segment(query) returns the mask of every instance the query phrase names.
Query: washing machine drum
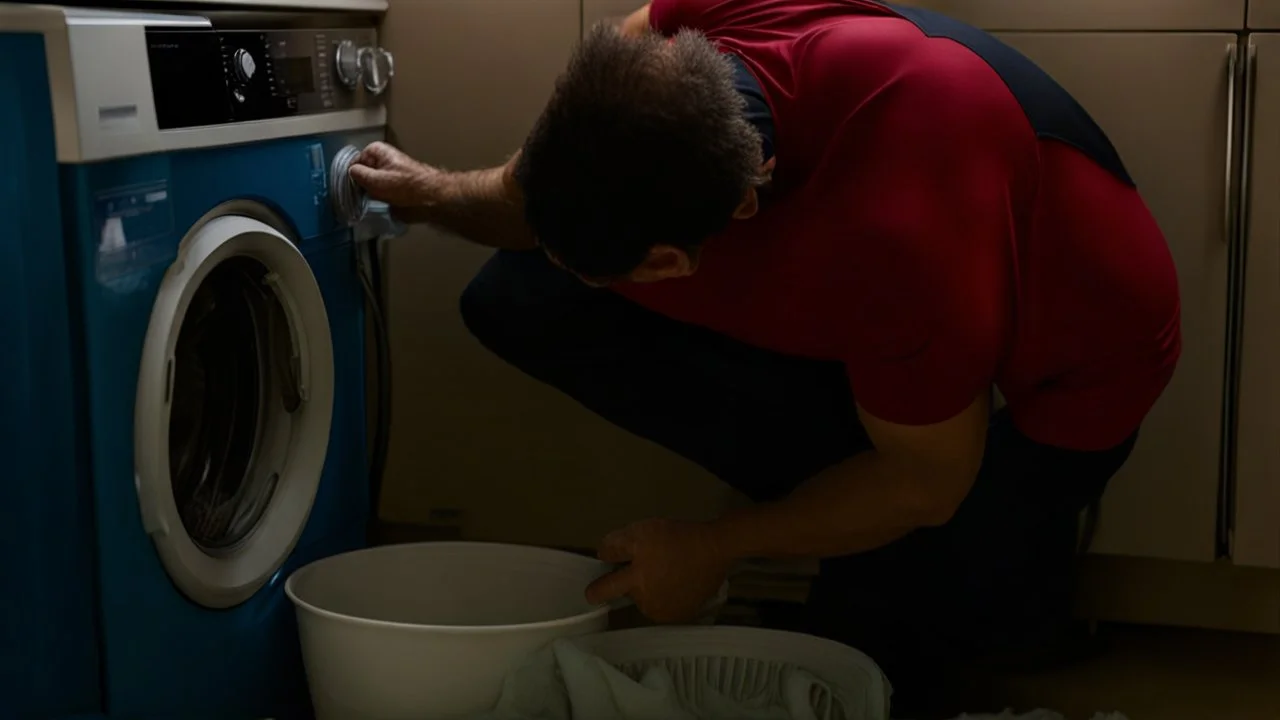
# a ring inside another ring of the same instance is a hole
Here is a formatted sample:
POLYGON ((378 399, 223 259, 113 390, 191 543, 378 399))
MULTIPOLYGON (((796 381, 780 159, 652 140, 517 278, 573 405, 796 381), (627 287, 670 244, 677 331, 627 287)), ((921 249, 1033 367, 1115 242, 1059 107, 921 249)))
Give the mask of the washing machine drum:
POLYGON ((144 527, 153 539, 164 566, 180 590, 198 604, 214 608, 229 607, 249 599, 284 563, 306 525, 322 472, 332 417, 333 387, 332 340, 320 290, 304 257, 276 225, 242 214, 215 215, 192 230, 162 282, 146 335, 135 407, 135 455, 139 498, 144 527))

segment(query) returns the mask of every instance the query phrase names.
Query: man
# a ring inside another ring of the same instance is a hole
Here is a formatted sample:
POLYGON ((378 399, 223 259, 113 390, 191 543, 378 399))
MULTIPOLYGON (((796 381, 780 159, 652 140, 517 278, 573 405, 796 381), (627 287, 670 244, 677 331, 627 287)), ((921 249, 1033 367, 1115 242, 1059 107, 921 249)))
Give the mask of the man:
POLYGON ((984 33, 936 14, 863 0, 655 0, 616 29, 595 28, 577 51, 521 152, 504 167, 457 174, 422 165, 384 144, 368 148, 351 175, 404 214, 500 249, 461 298, 464 320, 487 347, 523 371, 564 391, 607 419, 701 464, 757 502, 708 524, 653 520, 619 530, 602 541, 600 557, 625 566, 587 589, 594 602, 628 595, 655 621, 674 622, 692 617, 741 558, 822 558, 808 607, 809 630, 857 646, 880 662, 903 697, 921 698, 934 670, 946 661, 1027 659, 1061 646, 1068 633, 1077 521, 1131 452, 1140 423, 1169 381, 1180 351, 1179 304, 1174 266, 1162 235, 1107 137, 1069 95, 1028 60, 984 33), (993 385, 1009 404, 992 409, 993 385))

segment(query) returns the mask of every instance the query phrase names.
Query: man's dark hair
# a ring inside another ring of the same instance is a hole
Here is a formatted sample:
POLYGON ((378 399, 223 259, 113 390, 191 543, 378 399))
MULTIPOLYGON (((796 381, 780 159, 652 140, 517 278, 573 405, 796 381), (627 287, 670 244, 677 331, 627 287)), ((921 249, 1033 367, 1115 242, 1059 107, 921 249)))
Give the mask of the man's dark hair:
POLYGON ((702 34, 684 30, 672 40, 653 34, 640 38, 623 37, 616 29, 601 24, 592 30, 576 51, 523 148, 514 173, 524 195, 526 218, 539 242, 558 261, 582 276, 600 279, 620 278, 638 267, 655 244, 666 244, 694 251, 703 240, 723 229, 757 177, 762 159, 759 134, 744 116, 745 102, 733 87, 732 64, 702 34))

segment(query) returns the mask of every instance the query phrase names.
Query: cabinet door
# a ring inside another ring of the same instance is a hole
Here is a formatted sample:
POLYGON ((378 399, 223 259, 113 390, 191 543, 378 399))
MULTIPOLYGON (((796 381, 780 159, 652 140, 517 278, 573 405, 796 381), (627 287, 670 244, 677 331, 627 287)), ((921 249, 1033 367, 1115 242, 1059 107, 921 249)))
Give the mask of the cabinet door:
POLYGON ((1229 34, 1103 33, 1004 33, 999 36, 1034 60, 1074 95, 1111 137, 1167 237, 1177 265, 1181 292, 1184 351, 1175 377, 1143 426, 1133 457, 1112 481, 1104 501, 1095 552, 1196 561, 1213 560, 1216 550, 1220 432, 1228 292, 1228 238, 1224 220, 1228 142, 1228 52, 1237 39, 1229 34))
MULTIPOLYGON (((603 533, 630 520, 657 514, 708 515, 721 505, 725 491, 700 469, 595 417, 559 393, 524 377, 479 346, 464 328, 457 309, 459 294, 490 252, 427 228, 417 228, 387 248, 387 289, 394 374, 393 427, 381 516, 391 522, 458 525, 469 538, 593 548, 603 533)), ((421 160, 457 170, 502 163, 523 141, 580 36, 580 0, 392 0, 382 37, 399 61, 389 108, 392 140, 421 160)))
POLYGON ((1246 0, 1077 0, 894 0, 893 4, 921 7, 941 12, 973 25, 990 30, 1014 30, 1021 31, 1044 30, 1237 30, 1244 27, 1246 0))
POLYGON ((1246 155, 1241 221, 1245 239, 1244 313, 1240 363, 1239 416, 1236 453, 1235 526, 1232 556, 1237 564, 1280 568, 1280 34, 1256 34, 1248 37, 1244 56, 1251 85, 1246 110, 1252 105, 1252 117, 1245 116, 1246 130, 1243 149, 1246 155))
POLYGON ((1247 28, 1254 29, 1276 30, 1280 28, 1280 0, 1249 0, 1247 23, 1247 28))

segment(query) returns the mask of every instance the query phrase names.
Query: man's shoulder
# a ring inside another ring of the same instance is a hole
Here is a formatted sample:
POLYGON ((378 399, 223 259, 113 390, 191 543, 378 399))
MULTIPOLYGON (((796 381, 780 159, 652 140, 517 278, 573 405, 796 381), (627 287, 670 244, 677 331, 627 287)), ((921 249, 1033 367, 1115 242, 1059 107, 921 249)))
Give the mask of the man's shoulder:
POLYGON ((895 16, 857 16, 834 22, 814 32, 801 43, 802 50, 793 54, 795 70, 810 86, 834 93, 843 88, 854 88, 853 96, 860 100, 875 95, 883 100, 945 105, 967 98, 969 104, 986 98, 1003 99, 1010 95, 1005 83, 983 58, 964 45, 926 35, 906 19, 895 16), (971 97, 974 90, 981 91, 977 98, 971 97))
POLYGON ((888 156, 919 164, 926 157, 942 166, 977 157, 1027 158, 1035 155, 1036 138, 1019 103, 1001 78, 978 56, 959 44, 925 37, 905 20, 889 17, 845 23, 816 39, 794 65, 797 97, 809 98, 798 103, 817 126, 828 121, 830 142, 825 146, 826 170, 847 175, 870 159, 888 156))
POLYGON ((739 30, 757 30, 766 29, 787 34, 851 17, 892 15, 893 11, 875 0, 652 0, 650 7, 650 21, 654 29, 664 34, 672 34, 683 28, 695 29, 711 34, 732 33, 739 30))

